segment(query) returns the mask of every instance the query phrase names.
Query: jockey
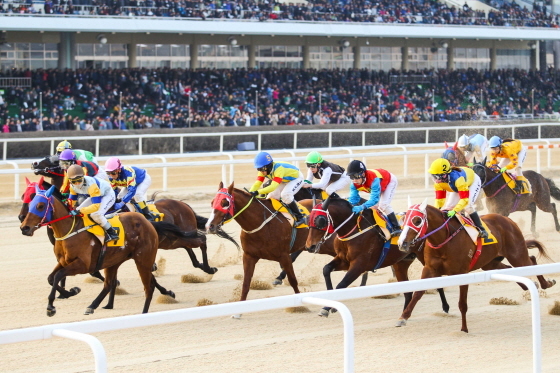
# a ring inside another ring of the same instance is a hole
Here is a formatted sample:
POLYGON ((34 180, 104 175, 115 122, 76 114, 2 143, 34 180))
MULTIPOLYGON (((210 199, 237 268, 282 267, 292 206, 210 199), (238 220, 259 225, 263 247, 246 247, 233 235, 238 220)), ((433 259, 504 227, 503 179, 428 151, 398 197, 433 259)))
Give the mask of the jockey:
POLYGON ((491 149, 491 157, 487 163, 487 167, 498 167, 501 173, 508 171, 516 178, 516 186, 514 190, 519 194, 523 188, 523 182, 527 180, 523 177, 522 167, 526 157, 527 148, 523 146, 520 140, 508 139, 502 140, 499 136, 494 136, 489 140, 489 145, 491 149), (499 162, 497 158, 501 158, 499 162))
POLYGON ((307 155, 306 160, 307 168, 308 166, 307 180, 313 180, 314 177, 320 180, 316 183, 304 183, 302 187, 307 188, 321 189, 326 191, 329 196, 333 193, 346 187, 351 181, 344 168, 336 164, 325 161, 319 152, 313 151, 307 155))
POLYGON ((366 209, 374 207, 386 214, 393 229, 391 233, 392 237, 399 235, 401 230, 391 204, 394 192, 398 184, 398 181, 395 175, 383 169, 374 169, 368 170, 362 161, 354 160, 348 165, 347 172, 350 178, 353 182, 350 186, 350 196, 348 200, 351 204, 355 205, 352 209, 353 213, 357 214, 366 209), (360 205, 356 205, 360 202, 360 198, 359 191, 364 191, 371 194, 369 200, 360 205))
POLYGON ((130 166, 123 166, 118 158, 112 157, 106 161, 105 166, 106 172, 109 177, 109 180, 113 189, 120 187, 121 189, 117 197, 118 201, 114 207, 117 210, 121 209, 125 204, 130 202, 133 198, 140 208, 142 213, 148 220, 152 221, 156 219, 146 204, 146 193, 151 184, 151 178, 146 170, 130 166))
POLYGON ((76 164, 68 167, 67 175, 70 182, 70 190, 68 202, 72 209, 78 199, 78 195, 84 195, 88 197, 80 206, 70 212, 71 216, 80 213, 84 215, 89 215, 91 219, 100 225, 105 231, 107 235, 107 241, 118 240, 118 235, 112 227, 105 217, 106 212, 112 207, 115 202, 115 195, 110 185, 107 181, 85 175, 82 167, 76 164))
POLYGON ((447 159, 439 158, 433 162, 428 171, 432 176, 435 182, 434 187, 436 195, 435 207, 447 211, 447 216, 452 217, 463 210, 467 212, 479 230, 479 236, 483 238, 488 238, 488 234, 482 224, 479 216, 475 209, 475 202, 481 189, 481 181, 478 175, 475 174, 473 170, 467 167, 452 167, 447 159), (449 196, 446 195, 449 191, 449 196))
POLYGON ((280 199, 288 205, 296 220, 294 224, 295 227, 305 223, 304 215, 300 212, 293 195, 301 189, 303 182, 303 175, 297 167, 287 162, 274 162, 270 154, 266 152, 259 152, 254 160, 254 165, 258 172, 257 179, 250 189, 250 193, 255 197, 260 194, 268 194, 268 198, 280 199), (260 189, 266 177, 272 182, 264 188, 260 189))
POLYGON ((71 165, 76 164, 80 166, 84 169, 84 174, 91 177, 95 176, 99 178, 107 181, 109 180, 106 174, 102 172, 99 172, 99 167, 95 162, 77 160, 74 152, 70 149, 66 149, 60 153, 59 158, 59 162, 60 166, 65 172, 65 177, 60 191, 64 193, 68 192, 69 188, 69 184, 68 180, 67 171, 71 165))
POLYGON ((69 141, 65 140, 64 140, 57 145, 56 150, 56 154, 54 155, 60 155, 64 150, 69 149, 75 154, 77 160, 83 161, 87 161, 92 162, 98 165, 98 163, 95 157, 91 152, 79 149, 72 149, 72 146, 69 141))
POLYGON ((488 141, 485 136, 480 134, 476 134, 469 136, 463 134, 458 140, 458 148, 462 150, 465 154, 467 162, 469 167, 472 167, 474 159, 477 159, 482 162, 486 157, 488 146, 488 141))

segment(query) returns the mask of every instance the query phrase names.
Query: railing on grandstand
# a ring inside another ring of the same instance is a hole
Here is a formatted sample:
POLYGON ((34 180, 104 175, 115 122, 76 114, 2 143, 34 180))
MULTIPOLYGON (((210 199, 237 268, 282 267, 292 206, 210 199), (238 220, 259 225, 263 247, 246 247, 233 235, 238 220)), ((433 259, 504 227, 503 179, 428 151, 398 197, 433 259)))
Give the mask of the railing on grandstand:
POLYGON ((433 76, 419 75, 390 75, 390 83, 403 83, 412 84, 429 83, 433 83, 437 81, 437 77, 433 76))
POLYGON ((17 87, 30 88, 31 86, 31 78, 27 77, 19 78, 7 77, 3 77, 5 78, 0 78, 0 87, 17 87))

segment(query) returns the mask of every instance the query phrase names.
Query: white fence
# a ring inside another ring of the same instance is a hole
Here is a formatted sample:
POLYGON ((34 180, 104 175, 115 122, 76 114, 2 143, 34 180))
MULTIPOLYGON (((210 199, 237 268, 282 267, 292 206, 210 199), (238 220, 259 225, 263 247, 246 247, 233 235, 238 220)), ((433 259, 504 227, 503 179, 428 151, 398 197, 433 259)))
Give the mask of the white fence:
MULTIPOLYGON (((403 163, 403 170, 402 177, 409 176, 408 157, 414 155, 424 155, 424 170, 429 169, 429 154, 442 154, 444 147, 444 143, 426 144, 386 145, 372 146, 331 148, 295 149, 271 150, 271 154, 289 153, 292 157, 282 157, 277 160, 293 162, 297 165, 305 159, 305 155, 311 150, 337 152, 346 152, 347 154, 328 155, 328 158, 333 160, 340 159, 352 160, 358 158, 364 158, 394 156, 402 157, 403 163), (391 150, 396 148, 400 151, 379 151, 382 150, 391 150), (423 148, 423 150, 410 150, 416 148, 423 148), (434 147, 427 151, 425 147, 434 147)), ((163 184, 161 190, 168 191, 168 168, 175 167, 222 165, 222 171, 221 180, 231 183, 235 178, 235 164, 253 164, 252 160, 245 157, 255 155, 258 151, 247 151, 245 152, 226 152, 204 153, 174 154, 124 156, 120 158, 129 161, 137 161, 159 159, 161 163, 138 163, 134 165, 143 168, 163 168, 163 184), (168 159, 177 159, 216 158, 221 156, 228 157, 227 161, 222 160, 208 161, 192 161, 168 162, 168 159), (235 159, 236 156, 244 156, 245 159, 235 159)), ((33 161, 28 159, 9 161, 0 161, 0 165, 9 165, 15 168, 0 170, 0 176, 14 174, 13 195, 15 200, 19 200, 21 196, 20 185, 20 175, 33 175, 33 171, 28 167, 33 161), (18 167, 25 164, 25 168, 18 167)), ((556 139, 523 140, 523 144, 537 144, 528 146, 532 149, 536 149, 536 171, 541 173, 541 151, 546 149, 547 155, 546 168, 552 168, 552 149, 559 146, 550 142, 560 142, 560 138, 556 139)), ((424 172, 424 188, 430 188, 430 176, 424 172)), ((98 161, 103 161, 109 157, 99 157, 98 161)))
MULTIPOLYGON (((298 135, 315 133, 322 134, 328 133, 328 148, 332 148, 332 135, 338 133, 362 133, 362 146, 366 146, 366 133, 394 133, 394 146, 399 144, 398 137, 401 132, 419 132, 418 143, 429 144, 430 132, 455 131, 454 139, 458 138, 464 132, 471 133, 474 129, 488 137, 488 130, 496 130, 511 129, 511 138, 515 138, 515 130, 521 128, 537 128, 537 139, 541 140, 542 127, 551 126, 560 126, 558 122, 544 123, 518 124, 512 125, 481 125, 477 127, 470 126, 393 128, 377 129, 335 129, 289 130, 243 132, 197 133, 157 134, 133 135, 97 136, 86 136, 64 137, 71 142, 78 140, 95 140, 94 154, 99 155, 100 141, 119 139, 138 139, 138 155, 143 155, 143 139, 164 138, 179 141, 180 154, 183 153, 185 141, 192 140, 202 137, 219 137, 219 152, 224 152, 224 138, 238 136, 244 137, 251 136, 257 136, 257 150, 262 150, 262 136, 274 136, 290 134, 293 136, 293 149, 298 149, 298 135)), ((54 154, 56 146, 64 136, 64 132, 54 132, 60 137, 26 138, 18 138, 0 139, 3 146, 3 161, 8 160, 8 144, 15 143, 50 142, 50 154, 54 154)))
MULTIPOLYGON (((47 325, 36 327, 4 331, 0 332, 0 344, 6 344, 47 339, 56 336, 86 342, 91 348, 94 356, 96 372, 103 373, 108 371, 105 351, 100 341, 87 333, 92 333, 150 326, 270 310, 311 304, 338 308, 343 321, 344 335, 344 372, 349 373, 354 372, 354 324, 350 310, 339 301, 408 292, 494 281, 520 282, 526 285, 531 293, 532 325, 533 372, 540 373, 542 369, 541 344, 540 301, 538 290, 533 282, 524 276, 546 275, 560 272, 560 263, 472 273, 438 278, 375 285, 328 291, 305 293, 269 298, 176 310, 71 323, 47 325)), ((477 293, 471 293, 472 298, 477 293)), ((397 316, 399 310, 395 310, 397 316)))

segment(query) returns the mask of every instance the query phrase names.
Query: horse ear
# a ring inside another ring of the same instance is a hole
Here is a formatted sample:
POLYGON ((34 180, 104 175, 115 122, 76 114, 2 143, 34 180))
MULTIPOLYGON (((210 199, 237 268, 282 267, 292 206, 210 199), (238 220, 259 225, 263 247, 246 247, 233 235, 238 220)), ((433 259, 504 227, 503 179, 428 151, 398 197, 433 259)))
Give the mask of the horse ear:
POLYGON ((449 148, 448 147, 448 144, 445 140, 444 143, 445 149, 449 148))
POLYGON ((41 190, 37 184, 33 185, 35 186, 35 193, 38 194, 41 190))
POLYGON ((427 198, 425 198, 425 199, 419 207, 419 211, 420 210, 424 212, 426 211, 427 203, 427 198))
POLYGON ((218 190, 222 189, 224 186, 223 181, 220 181, 219 187, 218 190))
POLYGON ((408 207, 412 206, 411 199, 410 195, 408 195, 408 207))
POLYGON ((458 142, 455 142, 454 147, 453 145, 453 150, 456 151, 458 146, 458 142))
POLYGON ((477 163, 476 158, 477 157, 473 157, 473 164, 476 164, 477 163))
POLYGON ((42 190, 44 189, 43 185, 44 181, 44 177, 42 175, 41 177, 38 184, 39 184, 39 185, 42 190))
POLYGON ((487 163, 487 157, 486 155, 482 163, 484 165, 488 164, 487 163))
POLYGON ((232 182, 228 188, 228 192, 231 196, 232 195, 234 187, 234 182, 232 182))
POLYGON ((25 177, 26 186, 29 186, 31 183, 27 177, 25 177))
POLYGON ((323 202, 322 207, 322 208, 325 212, 327 210, 331 200, 331 196, 330 196, 323 202))
POLYGON ((51 197, 54 192, 55 188, 55 186, 51 186, 45 193, 45 195, 47 198, 51 197))

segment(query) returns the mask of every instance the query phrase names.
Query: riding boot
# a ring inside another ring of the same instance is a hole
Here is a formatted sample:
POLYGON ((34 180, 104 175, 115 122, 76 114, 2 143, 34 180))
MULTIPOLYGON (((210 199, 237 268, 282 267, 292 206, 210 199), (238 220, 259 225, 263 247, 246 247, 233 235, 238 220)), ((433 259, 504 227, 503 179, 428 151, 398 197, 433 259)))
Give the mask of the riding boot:
POLYGON ((476 211, 469 215, 478 229, 479 231, 479 236, 482 238, 487 239, 488 237, 488 233, 483 226, 480 218, 477 212, 476 211))
POLYGON ((400 235, 402 231, 399 224, 394 212, 393 212, 387 215, 387 217, 392 227, 391 237, 394 237, 400 235))
POLYGON ((119 237, 117 233, 114 229, 110 224, 111 223, 107 222, 101 227, 105 230, 107 238, 106 242, 115 241, 113 240, 118 240, 119 237))
POLYGON ((146 207, 142 208, 142 213, 146 218, 147 220, 151 221, 155 221, 155 217, 150 211, 148 206, 144 206, 146 207))
POLYGON ((300 211, 295 200, 288 205, 288 206, 292 212, 293 215, 296 221, 294 223, 294 227, 296 227, 302 224, 306 224, 306 220, 302 213, 300 211))
POLYGON ((513 190, 516 194, 521 194, 523 190, 523 180, 516 179, 518 180, 515 180, 516 185, 513 190))

